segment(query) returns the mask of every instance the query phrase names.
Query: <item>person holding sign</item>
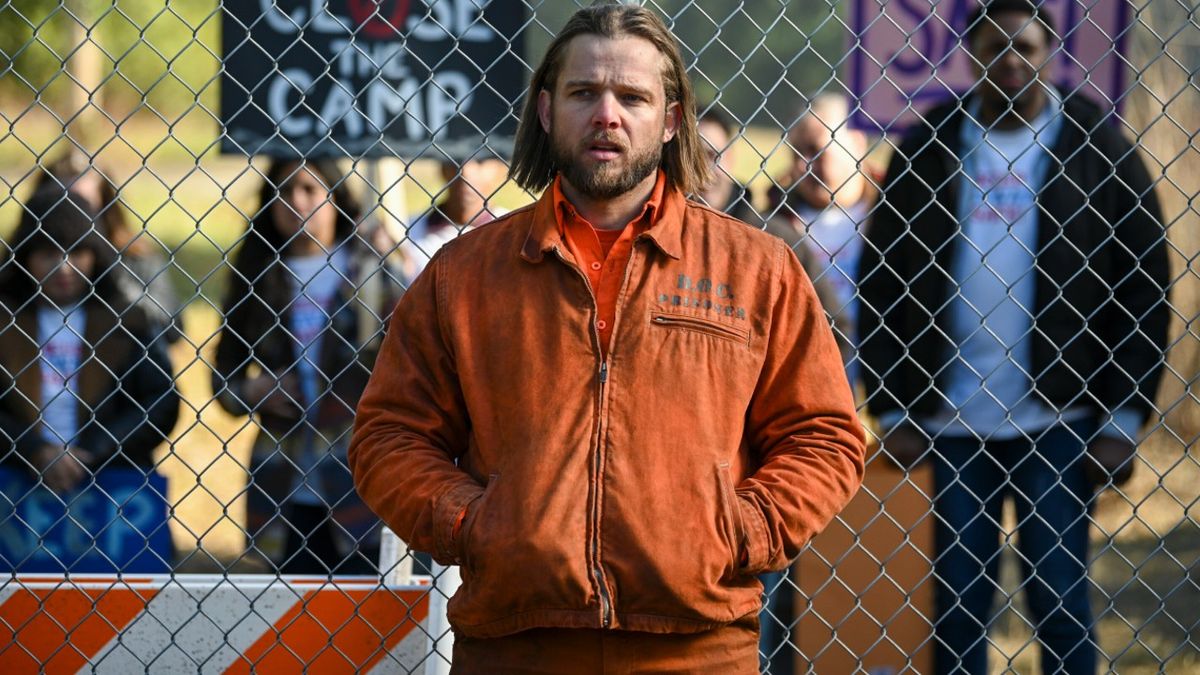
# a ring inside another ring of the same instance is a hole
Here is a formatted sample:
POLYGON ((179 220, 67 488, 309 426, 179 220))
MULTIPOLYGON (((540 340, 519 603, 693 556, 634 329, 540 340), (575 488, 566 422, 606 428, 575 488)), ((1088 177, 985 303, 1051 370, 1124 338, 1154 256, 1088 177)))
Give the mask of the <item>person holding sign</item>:
MULTIPOLYGON (((80 195, 52 186, 37 191, 25 205, 20 223, 7 244, 12 253, 0 268, 0 428, 12 450, 4 456, 3 469, 27 471, 64 502, 72 503, 72 537, 99 537, 109 526, 108 517, 89 512, 117 513, 120 497, 92 494, 102 474, 133 470, 139 476, 131 484, 142 487, 155 464, 151 452, 167 439, 177 420, 179 401, 164 340, 155 338, 161 331, 115 280, 116 252, 94 227, 97 217, 89 202, 80 195)), ((98 539, 55 550, 59 556, 50 567, 36 570, 109 571, 109 564, 121 571, 126 552, 105 548, 98 539), (98 569, 95 560, 82 561, 99 546, 110 559, 98 569)), ((13 554, 11 528, 18 528, 15 541, 33 535, 44 541, 27 552, 35 560, 57 545, 62 528, 41 530, 27 518, 5 518, 0 527, 6 557, 13 554)), ((25 499, 42 499, 38 491, 9 494, 15 477, 3 480, 5 493, 19 511, 25 499)), ((169 537, 157 552, 159 567, 171 564, 169 537)), ((159 522, 165 532, 166 504, 158 495, 159 522)), ((141 537, 134 553, 141 553, 147 544, 141 537)), ((110 530, 117 531, 126 524, 116 522, 110 530)), ((131 500, 123 508, 135 510, 131 500)), ((7 561, 18 566, 24 559, 7 561)))
POLYGON ((399 295, 399 285, 392 282, 377 253, 356 234, 359 209, 334 161, 274 159, 268 167, 259 193, 261 207, 255 214, 233 260, 213 374, 213 390, 220 405, 232 415, 254 414, 261 429, 252 447, 247 524, 253 552, 288 574, 375 573, 379 531, 377 521, 356 495, 346 464, 346 449, 354 409, 372 367, 384 319, 399 295), (380 298, 378 307, 365 307, 359 298, 380 298))
POLYGON ((685 198, 706 184, 708 165, 696 126, 694 98, 676 40, 656 13, 635 4, 602 3, 578 10, 554 39, 532 78, 517 136, 510 176, 527 191, 543 191, 537 203, 445 243, 400 302, 358 411, 349 460, 362 497, 409 546, 462 569, 463 583, 449 603, 455 672, 645 672, 757 673, 761 572, 784 569, 851 498, 863 478, 864 440, 838 350, 820 303, 794 254, 781 240, 685 198))
POLYGON ((1009 536, 1001 527, 1005 500, 1015 504, 1024 589, 1041 652, 1042 673, 1094 674, 1097 660, 1087 577, 1090 513, 1098 489, 1122 484, 1132 473, 1141 425, 1151 418, 1167 342, 1169 265, 1161 211, 1150 175, 1135 149, 1097 106, 1043 79, 1056 43, 1053 22, 1045 9, 1031 0, 994 0, 978 8, 967 25, 966 45, 978 74, 978 87, 963 99, 935 108, 903 141, 889 165, 880 207, 875 210, 860 262, 860 355, 871 408, 885 432, 883 447, 903 467, 926 461, 933 464, 937 591, 936 660, 938 673, 985 673, 1000 555, 1009 536))

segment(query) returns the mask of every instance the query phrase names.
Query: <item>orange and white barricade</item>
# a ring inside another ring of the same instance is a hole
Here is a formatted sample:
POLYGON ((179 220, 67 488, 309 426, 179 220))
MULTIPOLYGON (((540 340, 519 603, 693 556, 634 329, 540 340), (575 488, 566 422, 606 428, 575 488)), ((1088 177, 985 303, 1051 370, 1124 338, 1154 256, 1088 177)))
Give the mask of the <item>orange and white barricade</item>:
MULTIPOLYGON (((450 589, 438 587, 458 577, 452 572, 441 575, 437 586, 427 577, 408 577, 394 572, 384 577, 317 577, 258 575, 12 575, 0 579, 0 675, 98 673, 270 673, 415 673, 430 675, 448 672, 451 643, 445 619, 445 603, 450 589)), ((383 569, 401 569, 392 563, 383 569)))

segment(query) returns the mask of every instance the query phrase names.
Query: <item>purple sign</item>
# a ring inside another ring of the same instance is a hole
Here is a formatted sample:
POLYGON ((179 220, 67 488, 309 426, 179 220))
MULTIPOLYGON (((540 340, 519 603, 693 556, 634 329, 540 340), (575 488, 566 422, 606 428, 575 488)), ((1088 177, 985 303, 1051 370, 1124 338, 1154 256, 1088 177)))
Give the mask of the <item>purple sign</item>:
MULTIPOLYGON (((852 125, 876 133, 903 130, 935 103, 956 97, 976 83, 969 59, 959 39, 978 4, 976 0, 852 0, 849 86, 860 105, 853 115, 852 125)), ((1113 109, 1124 97, 1126 64, 1123 58, 1131 15, 1128 0, 1043 0, 1042 5, 1051 15, 1061 39, 1055 51, 1049 77, 1053 82, 1071 91, 1078 90, 1103 107, 1113 109)))

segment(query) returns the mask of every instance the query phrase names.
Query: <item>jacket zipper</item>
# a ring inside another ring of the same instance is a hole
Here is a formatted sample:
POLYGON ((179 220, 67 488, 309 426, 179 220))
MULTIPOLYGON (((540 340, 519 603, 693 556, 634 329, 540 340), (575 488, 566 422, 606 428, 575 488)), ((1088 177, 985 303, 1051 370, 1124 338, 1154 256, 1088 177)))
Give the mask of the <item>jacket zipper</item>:
MULTIPOLYGON (((601 462, 601 447, 604 429, 603 418, 599 416, 597 426, 597 446, 595 458, 595 472, 596 488, 594 494, 593 519, 592 555, 594 568, 593 572, 596 577, 600 594, 602 612, 601 621, 603 628, 608 628, 612 621, 612 603, 608 593, 601 562, 599 546, 600 541, 599 530, 601 517, 600 512, 599 495, 603 478, 601 462)), ((602 410, 606 386, 608 378, 608 368, 607 357, 601 361, 599 376, 599 405, 602 410)))
MULTIPOLYGON (((599 495, 602 485, 601 451, 604 429, 602 411, 608 373, 607 358, 601 356, 599 360, 596 438, 596 447, 593 457, 593 468, 592 477, 595 485, 589 510, 591 519, 592 533, 588 547, 591 559, 591 572, 597 586, 601 609, 601 626, 608 629, 612 622, 612 605, 600 559, 600 499, 599 495)), ((569 268, 575 271, 582 280, 593 302, 593 307, 598 308, 594 291, 586 275, 575 265, 566 260, 559 248, 555 246, 553 251, 558 259, 569 268)), ((594 347, 598 356, 602 354, 599 331, 593 319, 592 328, 594 347)))
MULTIPOLYGON (((595 511, 595 549, 596 572, 601 581, 602 625, 606 629, 612 624, 612 604, 603 580, 603 573, 600 565, 599 536, 600 514, 598 496, 602 478, 600 459, 600 449, 605 428, 603 416, 600 416, 597 427, 597 507, 595 511)), ((614 317, 608 353, 601 361, 599 377, 600 405, 603 410, 606 386, 608 379, 608 360, 611 356, 614 345, 612 341, 618 333, 621 321, 620 301, 625 297, 637 250, 635 241, 630 248, 629 257, 625 266, 621 285, 617 298, 618 306, 614 308, 614 317)), ((605 353, 601 350, 599 330, 594 327, 594 334, 598 353, 605 353)), ((582 272, 577 269, 578 273, 583 276, 590 289, 590 283, 582 272)), ((593 291, 593 303, 595 298, 593 291)))

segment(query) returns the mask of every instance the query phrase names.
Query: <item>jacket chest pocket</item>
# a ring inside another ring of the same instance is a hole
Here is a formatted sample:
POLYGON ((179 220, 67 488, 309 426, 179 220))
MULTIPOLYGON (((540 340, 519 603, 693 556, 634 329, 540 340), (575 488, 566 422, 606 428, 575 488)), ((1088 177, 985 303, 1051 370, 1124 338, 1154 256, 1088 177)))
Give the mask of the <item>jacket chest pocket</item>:
POLYGON ((676 330, 692 332, 738 343, 748 347, 750 335, 748 330, 709 320, 696 317, 658 312, 653 312, 650 318, 650 323, 654 326, 669 330, 676 330))

